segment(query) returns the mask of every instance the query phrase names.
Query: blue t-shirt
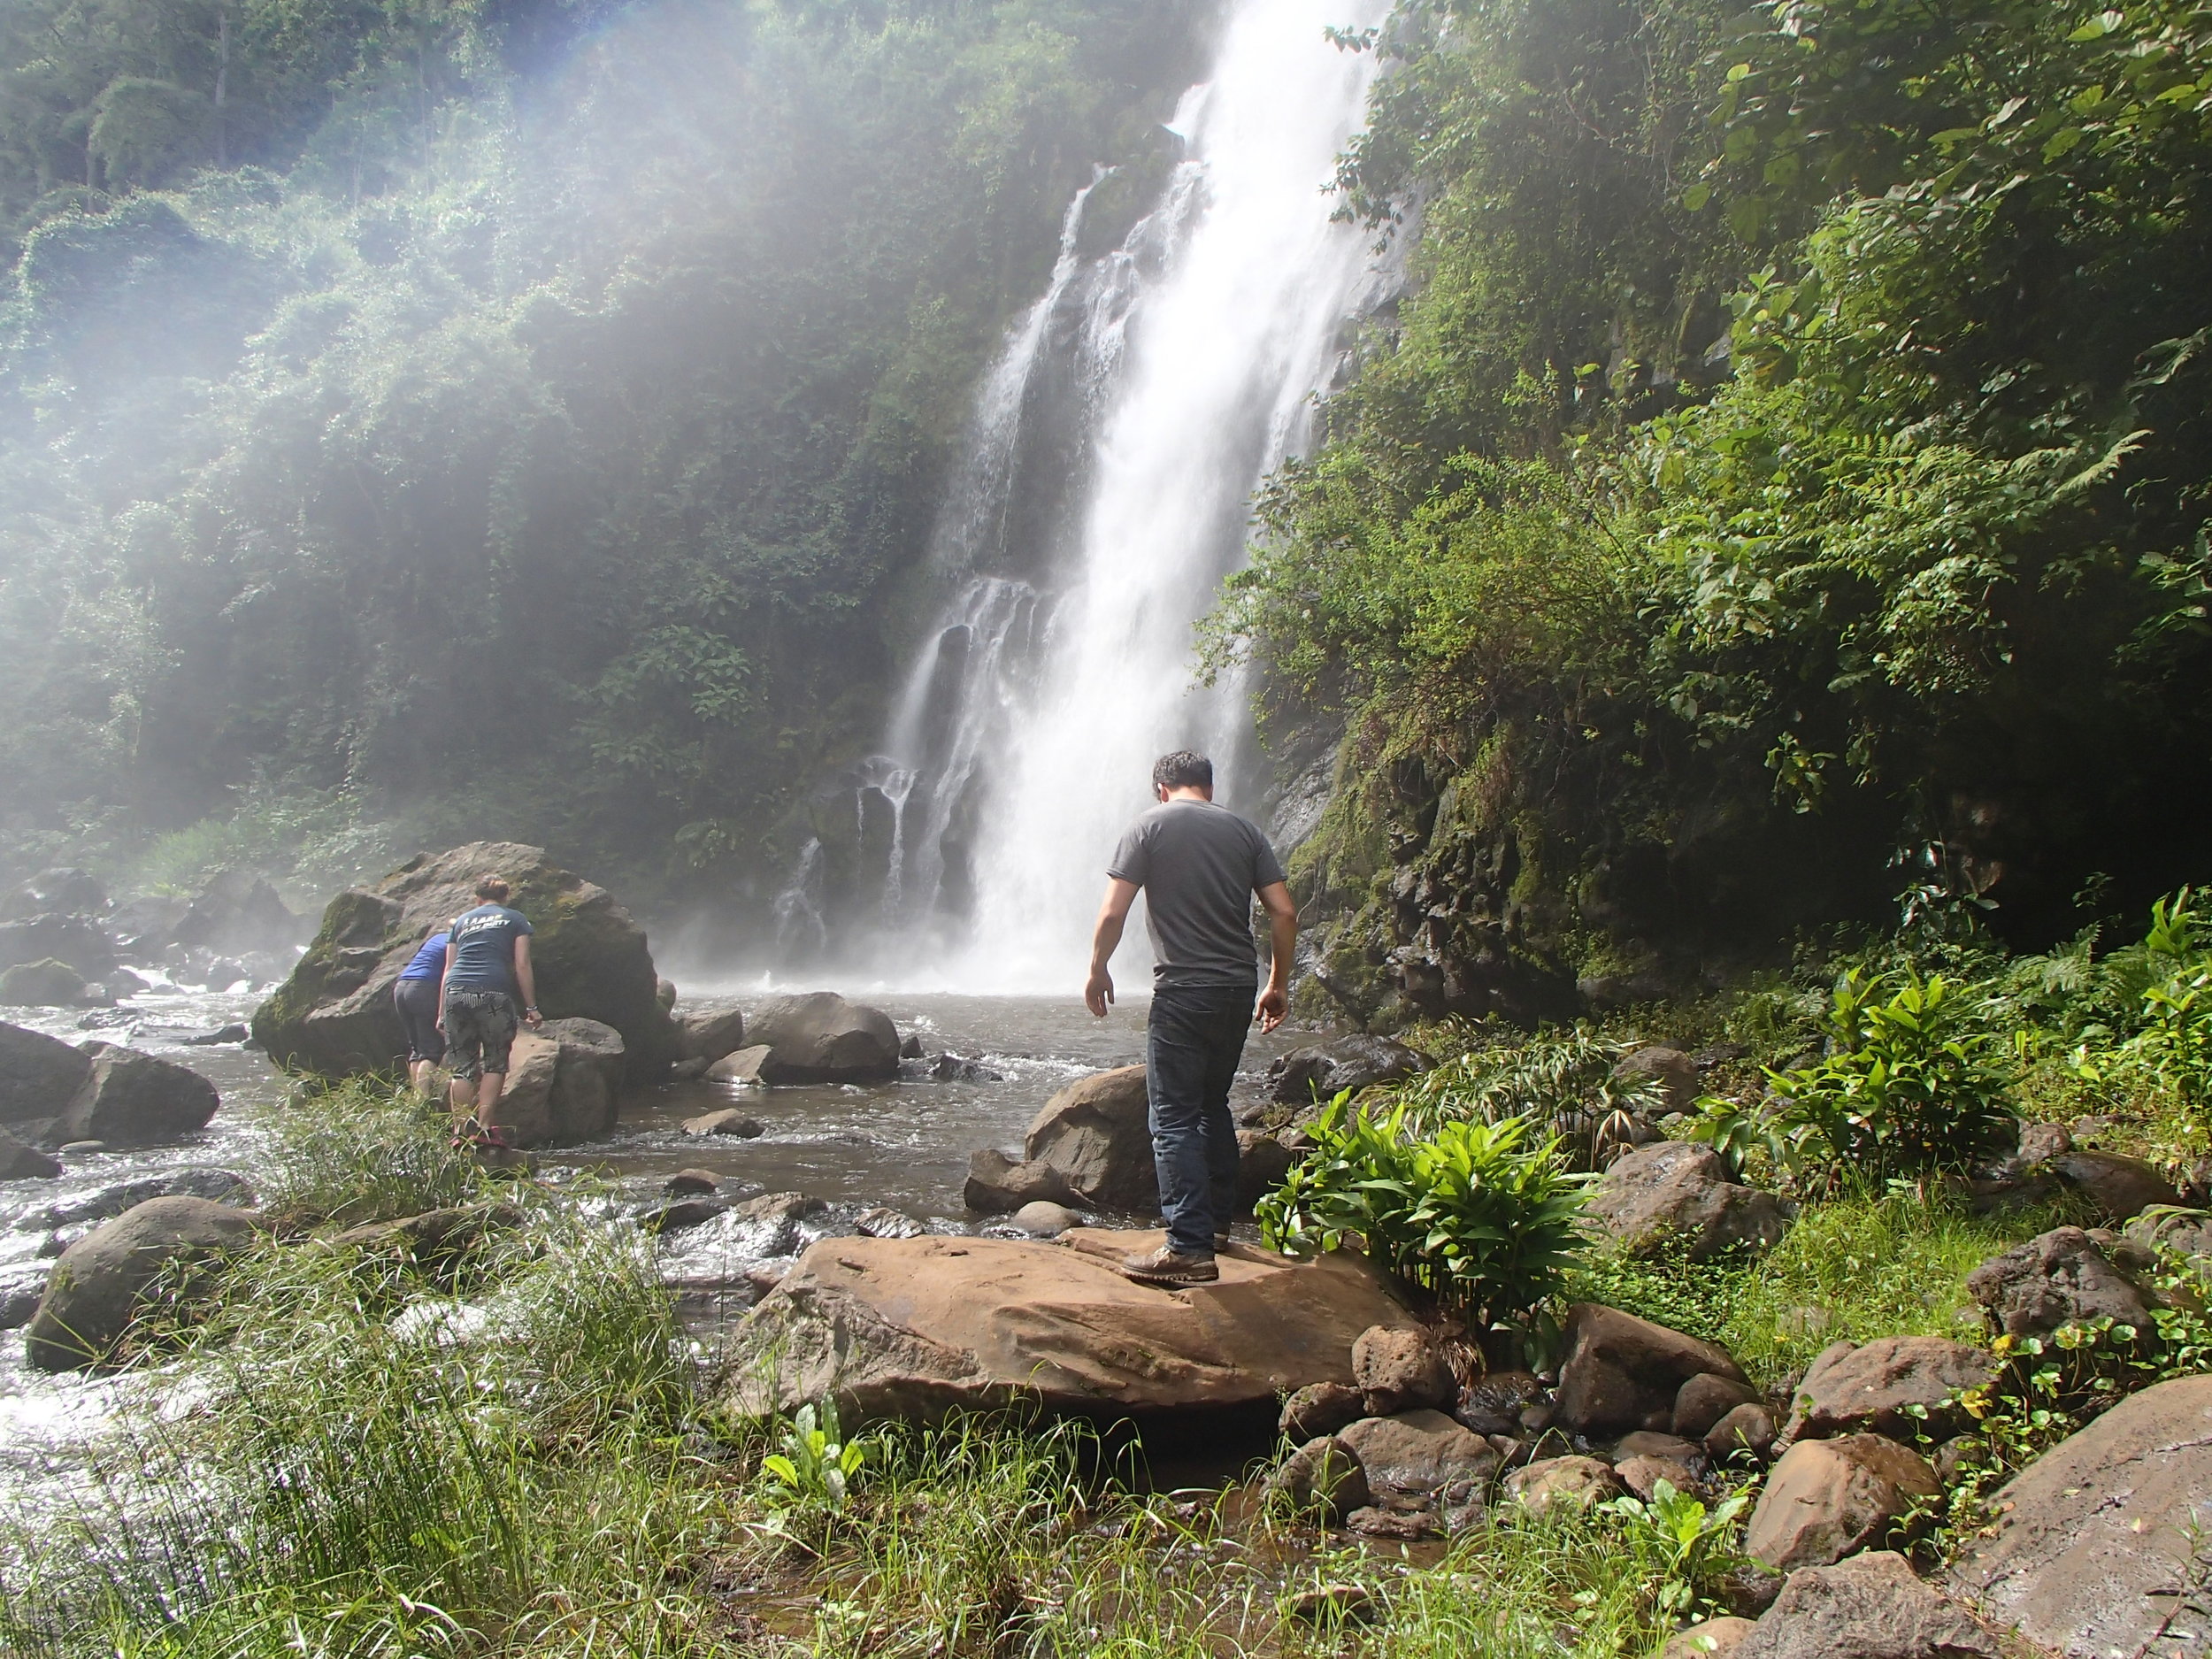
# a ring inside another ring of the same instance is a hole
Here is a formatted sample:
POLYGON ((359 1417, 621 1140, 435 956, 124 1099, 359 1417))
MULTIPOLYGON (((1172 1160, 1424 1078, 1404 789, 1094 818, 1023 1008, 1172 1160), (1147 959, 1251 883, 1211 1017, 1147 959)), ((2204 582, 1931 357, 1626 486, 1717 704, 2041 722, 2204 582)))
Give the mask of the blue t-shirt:
POLYGON ((486 903, 466 912, 454 920, 450 932, 452 964, 445 981, 449 988, 503 991, 512 995, 518 991, 512 970, 516 940, 533 932, 532 925, 520 912, 503 905, 486 903))
POLYGON ((438 979, 442 976, 449 933, 442 931, 429 936, 398 977, 403 980, 438 979))

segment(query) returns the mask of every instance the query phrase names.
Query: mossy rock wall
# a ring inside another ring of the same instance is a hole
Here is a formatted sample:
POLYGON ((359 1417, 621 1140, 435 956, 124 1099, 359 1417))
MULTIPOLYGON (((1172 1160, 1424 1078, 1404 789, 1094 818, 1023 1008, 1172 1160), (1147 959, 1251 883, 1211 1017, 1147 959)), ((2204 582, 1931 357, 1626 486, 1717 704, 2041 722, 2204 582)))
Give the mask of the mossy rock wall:
POLYGON ((280 1064, 332 1078, 392 1069, 406 1051, 391 992, 401 972, 425 939, 475 903, 474 885, 485 874, 500 874, 515 888, 510 902, 533 923, 532 953, 540 1006, 547 1019, 581 1017, 611 1025, 624 1037, 628 1081, 657 1082, 675 1053, 674 1028, 657 997, 657 976, 645 932, 606 890, 550 863, 542 849, 515 843, 478 841, 435 856, 419 855, 370 888, 342 892, 326 907, 319 931, 286 982, 255 1012, 253 1034, 280 1064))

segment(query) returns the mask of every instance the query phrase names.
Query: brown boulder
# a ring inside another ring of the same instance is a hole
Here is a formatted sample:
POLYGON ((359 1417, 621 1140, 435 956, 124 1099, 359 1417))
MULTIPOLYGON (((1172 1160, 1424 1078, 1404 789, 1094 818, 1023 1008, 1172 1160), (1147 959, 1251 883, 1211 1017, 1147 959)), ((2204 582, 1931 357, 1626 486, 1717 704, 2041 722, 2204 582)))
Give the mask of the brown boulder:
POLYGON ((684 1120, 682 1131, 687 1136, 697 1138, 725 1136, 744 1139, 755 1138, 764 1133, 762 1124, 735 1109, 723 1109, 684 1120))
POLYGON ((2200 1582, 2207 1494, 2212 1493, 2212 1375, 2162 1382, 2127 1399, 2031 1464, 1994 1496, 1999 1517, 1993 1536, 1970 1545, 1951 1571, 1948 1586, 2047 1650, 2075 1659, 2167 1652, 2201 1654, 2205 1626, 2201 1601, 2192 1604, 2192 1586, 2200 1582), (2196 1632, 2194 1647, 2182 1645, 2183 1628, 2196 1632))
POLYGON ((1328 1435, 1366 1415, 1363 1394, 1358 1386, 1325 1381, 1302 1386, 1288 1395, 1279 1418, 1279 1431, 1284 1438, 1298 1444, 1318 1436, 1328 1435))
POLYGON ((1366 1415, 1381 1417, 1414 1408, 1443 1406, 1453 1402, 1457 1386, 1440 1345, 1428 1328, 1397 1326, 1377 1326, 1363 1333, 1353 1345, 1352 1360, 1355 1385, 1363 1392, 1366 1415))
POLYGON ((613 1027, 595 1020, 572 1018, 547 1021, 539 1031, 521 1030, 513 1040, 506 1085, 497 1106, 496 1120, 517 1147, 572 1144, 605 1136, 618 1120, 618 1094, 626 1065, 624 1040, 613 1027))
POLYGON ((964 1202, 970 1210, 987 1214, 1018 1210, 1031 1202, 1044 1202, 1072 1206, 1085 1202, 1059 1169, 1041 1160, 1018 1161, 994 1148, 983 1148, 972 1154, 970 1170, 964 1189, 964 1202))
POLYGON ((1738 1406, 1759 1402, 1761 1396, 1750 1385, 1736 1379, 1702 1372, 1684 1383, 1675 1397, 1671 1425, 1673 1433, 1687 1440, 1701 1441, 1713 1426, 1738 1406))
POLYGON ((704 1064, 703 1074, 708 1080, 740 1086, 764 1086, 764 1070, 769 1064, 775 1051, 764 1044, 757 1044, 729 1051, 704 1064))
POLYGON ((1906 1514, 1914 1498, 1935 1498, 1940 1490, 1932 1471, 1920 1455, 1882 1436, 1863 1432, 1830 1440, 1800 1441, 1775 1463, 1747 1529, 1744 1549, 1749 1556, 1781 1572, 1832 1563, 1878 1542, 1892 1522, 1906 1514))
POLYGON ((210 1256, 243 1247, 256 1236, 258 1223, 250 1215, 208 1200, 173 1195, 148 1200, 127 1210, 67 1248, 57 1262, 26 1334, 27 1357, 33 1368, 50 1371, 83 1369, 100 1363, 128 1327, 144 1294, 173 1263, 210 1256))
POLYGON ((1661 1652, 1659 1659, 1723 1659, 1734 1653, 1755 1627, 1753 1620, 1724 1615, 1693 1624, 1671 1637, 1661 1652))
POLYGON ((1616 1462, 1613 1474, 1631 1495, 1648 1503, 1658 1496, 1658 1486, 1663 1480, 1676 1492, 1696 1494, 1701 1491, 1699 1475, 1692 1466, 1676 1458, 1640 1455, 1616 1462))
POLYGON ((1455 1510, 1454 1525, 1463 1525, 1482 1503, 1484 1493, 1501 1460, 1494 1448, 1441 1413, 1421 1409, 1386 1417, 1365 1417, 1340 1430, 1335 1438, 1358 1455, 1371 1490, 1386 1507, 1432 1502, 1441 1510, 1455 1510))
POLYGON ((1763 1403, 1753 1402, 1732 1408, 1702 1437, 1707 1454, 1715 1463, 1724 1463, 1744 1450, 1763 1460, 1768 1455, 1778 1434, 1770 1412, 1763 1403))
POLYGON ((2011 1337, 2044 1336, 2063 1325, 2105 1317, 2141 1329, 2149 1322, 2149 1305, 2133 1280, 2112 1262, 2097 1240, 2078 1227, 2062 1227, 2045 1233, 1979 1265, 1967 1277, 1967 1288, 2001 1332, 2011 1337))
POLYGON ((1772 1194, 1729 1180, 1724 1164, 1709 1146, 1689 1141, 1661 1141, 1639 1148, 1616 1161, 1592 1190, 1586 1213, 1596 1231, 1631 1255, 1678 1254, 1698 1263, 1736 1250, 1763 1251, 1780 1240, 1789 1224, 1788 1207, 1772 1194))
POLYGON ((486 874, 501 874, 514 886, 511 904, 533 922, 532 959, 540 1005, 549 1020, 582 1017, 611 1026, 622 1036, 626 1080, 657 1083, 675 1053, 674 1028, 657 998, 657 980, 644 932, 607 891, 552 864, 542 849, 515 843, 476 841, 437 856, 419 855, 370 888, 344 891, 326 907, 318 933, 283 985, 255 1010, 252 1034, 279 1064, 333 1077, 385 1070, 406 1049, 391 992, 399 973, 426 938, 477 903, 473 885, 486 874))
POLYGON ((1747 1382, 1733 1358, 1718 1348, 1617 1310, 1586 1302, 1571 1309, 1565 1331, 1565 1356, 1555 1395, 1555 1424, 1571 1432, 1586 1433, 1641 1428, 1652 1417, 1671 1421, 1675 1399, 1685 1381, 1702 1372, 1747 1382))
POLYGON ((1372 1496, 1361 1460, 1348 1446, 1333 1436, 1324 1435, 1310 1440, 1289 1455, 1268 1479, 1266 1491, 1299 1513, 1317 1511, 1339 1523, 1351 1512, 1370 1505, 1372 1496))
POLYGON ((1079 1079, 1054 1094, 1029 1125, 1024 1142, 1024 1160, 1046 1163, 1062 1173, 1079 1202, 1095 1209, 1156 1214, 1159 1199, 1149 1127, 1145 1067, 1140 1065, 1116 1069, 1079 1079))
POLYGON ((1782 1434, 1786 1440, 1824 1438, 1865 1430, 1903 1441, 1924 1432, 1939 1440, 1965 1425, 1969 1417, 1955 1407, 1940 1409, 1943 1401, 1994 1380, 2000 1362, 1985 1350, 1933 1336, 1886 1337, 1856 1347, 1846 1342, 1832 1345, 1816 1359, 1796 1391, 1793 1410, 1782 1434))
POLYGON ((758 1008, 749 1023, 749 1042, 772 1049, 758 1072, 762 1080, 771 1086, 858 1083, 888 1080, 898 1074, 900 1040, 890 1018, 879 1010, 852 1003, 832 991, 780 997, 758 1008))
POLYGON ((1611 1466, 1600 1459, 1580 1455, 1567 1455, 1534 1461, 1508 1475, 1502 1486, 1505 1497, 1533 1513, 1542 1514, 1563 1503, 1584 1509, 1621 1494, 1623 1488, 1611 1466))
POLYGON ((59 1161, 45 1152, 24 1143, 4 1129, 0 1129, 0 1180, 55 1178, 63 1174, 63 1166, 59 1161))
POLYGON ((137 1146, 177 1140, 204 1128, 218 1110, 219 1098, 215 1086, 189 1068, 125 1047, 104 1043, 87 1046, 91 1063, 88 1073, 65 1110, 55 1133, 60 1141, 100 1141, 111 1147, 137 1146))
POLYGON ((907 1240, 839 1238, 819 1240, 736 1332, 726 1395, 741 1414, 761 1415, 832 1394, 859 1417, 922 1416, 1033 1398, 1052 1409, 1104 1414, 1263 1404, 1313 1382, 1349 1384, 1352 1340, 1374 1324, 1413 1324, 1384 1277, 1359 1256, 1337 1251, 1308 1263, 1243 1249, 1221 1256, 1217 1281, 1172 1293, 1135 1285, 1117 1271, 1123 1256, 1158 1247, 1163 1234, 1079 1228, 1052 1242, 939 1235, 907 1240))
POLYGON ((1901 1555, 1883 1550, 1863 1554, 1838 1563, 1793 1571, 1772 1605, 1731 1652, 1731 1659, 1999 1659, 2000 1645, 1967 1614, 1922 1583, 1901 1555))
POLYGON ((2181 1194, 2154 1166, 2141 1159, 2099 1150, 2072 1149, 2048 1159, 2047 1167, 2069 1186, 2088 1199, 2106 1220, 2123 1223, 2154 1205, 2179 1205, 2181 1194))
POLYGON ((1687 1054, 1669 1047, 1652 1045, 1632 1050, 1615 1066, 1613 1075, 1616 1080, 1632 1085, 1650 1085, 1657 1089, 1661 1100, 1652 1115, 1693 1111, 1701 1091, 1695 1063, 1687 1054))
POLYGON ((746 1020, 741 1010, 734 1009, 693 1011, 672 1017, 678 1054, 681 1058, 703 1060, 710 1064, 746 1046, 746 1020))

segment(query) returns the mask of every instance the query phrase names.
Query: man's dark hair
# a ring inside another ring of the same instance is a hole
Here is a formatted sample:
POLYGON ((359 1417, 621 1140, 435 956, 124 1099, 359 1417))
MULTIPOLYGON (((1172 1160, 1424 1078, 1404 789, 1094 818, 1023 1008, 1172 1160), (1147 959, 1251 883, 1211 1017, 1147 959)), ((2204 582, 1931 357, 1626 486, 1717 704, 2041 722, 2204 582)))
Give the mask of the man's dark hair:
POLYGON ((1213 767, 1210 759, 1189 750, 1179 750, 1162 757, 1155 764, 1151 775, 1154 787, 1171 790, 1183 787, 1198 787, 1210 792, 1213 786, 1213 767))

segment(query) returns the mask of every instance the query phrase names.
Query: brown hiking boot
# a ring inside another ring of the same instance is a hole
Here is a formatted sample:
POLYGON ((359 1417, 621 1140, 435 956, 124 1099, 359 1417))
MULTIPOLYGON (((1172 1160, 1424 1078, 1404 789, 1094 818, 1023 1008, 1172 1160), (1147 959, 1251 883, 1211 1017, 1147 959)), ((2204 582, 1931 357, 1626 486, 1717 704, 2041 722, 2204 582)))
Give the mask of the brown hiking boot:
POLYGON ((1182 1255, 1166 1244, 1149 1253, 1124 1258, 1118 1268, 1123 1276, 1137 1283, 1171 1289, 1216 1281, 1219 1276, 1213 1255, 1182 1255))

